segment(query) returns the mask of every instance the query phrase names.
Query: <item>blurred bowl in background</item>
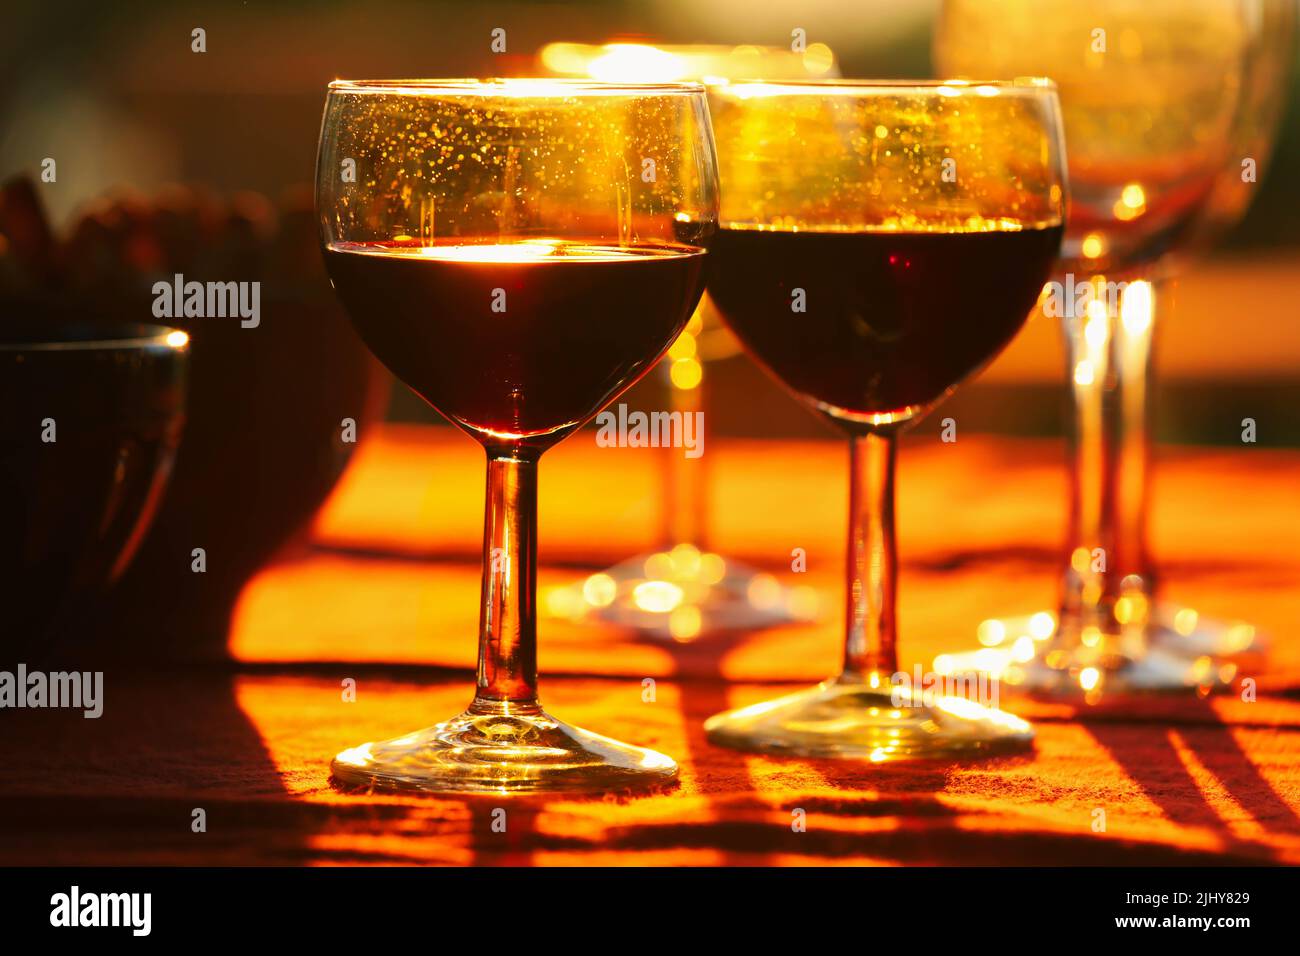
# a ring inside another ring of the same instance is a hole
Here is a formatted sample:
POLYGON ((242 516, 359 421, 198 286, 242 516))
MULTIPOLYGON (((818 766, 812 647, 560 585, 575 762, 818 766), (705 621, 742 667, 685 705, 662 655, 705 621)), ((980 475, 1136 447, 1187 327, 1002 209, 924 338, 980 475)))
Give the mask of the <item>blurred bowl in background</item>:
POLYGON ((106 325, 42 316, 14 303, 0 302, 0 614, 0 650, 17 660, 39 659, 77 641, 75 630, 94 597, 123 574, 155 514, 173 464, 184 420, 188 336, 157 325, 106 325))
POLYGON ((263 291, 261 326, 243 330, 237 320, 177 319, 193 338, 189 420, 170 486, 154 528, 130 571, 110 598, 111 627, 129 644, 126 653, 146 651, 170 658, 224 656, 231 612, 241 588, 255 572, 276 555, 303 544, 311 520, 340 477, 356 445, 344 440, 344 419, 354 420, 356 434, 363 437, 384 412, 391 381, 363 348, 341 310, 330 301, 315 301, 263 291), (192 569, 194 548, 203 548, 206 568, 201 574, 192 569))
POLYGON ((221 199, 200 186, 174 184, 149 195, 123 189, 88 204, 61 239, 48 225, 35 183, 20 177, 0 186, 0 295, 21 296, 44 314, 56 310, 110 322, 147 321, 156 316, 155 282, 257 283, 260 306, 256 326, 230 315, 162 318, 190 335, 189 397, 186 433, 154 524, 131 567, 114 588, 95 623, 101 646, 122 657, 165 659, 224 656, 230 617, 242 586, 270 559, 304 543, 311 520, 337 481, 357 444, 385 409, 392 380, 361 342, 338 304, 324 272, 311 188, 289 189, 278 203, 251 191, 221 199), (196 570, 196 549, 202 549, 203 570, 196 570))
POLYGON ((256 327, 244 327, 238 317, 168 318, 191 335, 191 381, 187 432, 155 526, 128 574, 111 595, 108 618, 125 654, 169 659, 224 657, 231 615, 242 587, 266 562, 304 546, 312 519, 338 480, 358 443, 384 414, 392 380, 361 342, 336 300, 323 269, 311 192, 293 191, 276 204, 254 193, 242 193, 226 203, 190 187, 172 187, 150 202, 129 196, 85 215, 69 243, 74 263, 100 262, 100 271, 80 279, 84 289, 119 282, 110 299, 119 314, 146 315, 153 306, 153 283, 182 273, 186 280, 260 282, 260 317, 256 327), (204 549, 205 571, 192 570, 196 548, 204 549))

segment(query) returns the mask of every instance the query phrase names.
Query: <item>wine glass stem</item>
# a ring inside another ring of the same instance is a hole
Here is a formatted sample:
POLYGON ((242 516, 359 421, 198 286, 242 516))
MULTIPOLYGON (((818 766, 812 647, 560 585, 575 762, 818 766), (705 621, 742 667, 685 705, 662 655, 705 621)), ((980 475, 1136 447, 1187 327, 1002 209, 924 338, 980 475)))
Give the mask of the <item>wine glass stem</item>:
POLYGON ((849 531, 846 569, 847 610, 844 672, 840 681, 858 682, 878 673, 886 685, 897 669, 895 611, 897 569, 894 493, 897 440, 894 434, 872 432, 851 437, 850 474, 849 531))
MULTIPOLYGON (((707 548, 707 469, 706 456, 688 457, 680 447, 662 450, 664 456, 665 512, 660 536, 662 546, 668 549, 680 544, 691 544, 703 549, 707 548)), ((668 390, 671 412, 682 417, 685 422, 689 416, 693 419, 702 407, 704 378, 690 388, 682 388, 669 381, 668 390)), ((670 359, 664 359, 662 367, 671 368, 670 359)), ((705 437, 695 432, 697 442, 703 443, 705 437)))
POLYGON ((1146 516, 1148 499, 1150 395, 1157 285, 1131 280, 1105 311, 1064 320, 1073 411, 1070 454, 1069 555, 1062 586, 1060 635, 1073 640, 1084 627, 1096 626, 1104 634, 1114 633, 1116 604, 1121 597, 1140 595, 1145 609, 1154 589, 1154 575, 1147 551, 1146 516))
POLYGON ((481 616, 476 694, 471 712, 501 714, 533 714, 541 712, 537 696, 536 595, 537 456, 508 457, 488 450, 481 616))

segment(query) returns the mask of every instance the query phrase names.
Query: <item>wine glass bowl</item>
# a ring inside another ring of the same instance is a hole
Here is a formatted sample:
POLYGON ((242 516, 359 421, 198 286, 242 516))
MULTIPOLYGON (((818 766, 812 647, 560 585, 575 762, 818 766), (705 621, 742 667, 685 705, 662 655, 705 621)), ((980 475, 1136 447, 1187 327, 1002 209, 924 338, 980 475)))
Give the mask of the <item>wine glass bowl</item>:
POLYGON ((1048 74, 1058 86, 1069 149, 1071 204, 1068 232, 1063 243, 1061 271, 1120 272, 1151 265, 1187 241, 1228 154, 1229 136, 1244 81, 1242 51, 1247 36, 1238 4, 1213 0, 1152 0, 1146 3, 1102 1, 1056 5, 1047 10, 1033 0, 947 0, 936 26, 935 50, 940 69, 953 76, 1048 74))
POLYGON ((905 422, 920 416, 1005 347, 1024 322, 1060 245, 1063 184, 1040 158, 1058 153, 1050 105, 1026 84, 935 84, 931 87, 737 84, 713 90, 716 136, 730 147, 721 153, 725 217, 713 252, 717 267, 709 286, 709 298, 754 357, 803 402, 839 424, 871 426, 905 422), (1012 272, 1000 268, 1009 259, 1023 264, 1012 272))
POLYGON ((1020 749, 1032 742, 1033 730, 1021 719, 956 695, 924 693, 898 681, 895 613, 894 474, 897 436, 997 354, 1019 330, 1034 305, 1059 251, 1067 196, 1058 102, 1051 82, 1030 78, 1001 82, 873 82, 739 83, 710 88, 723 191, 719 233, 710 254, 709 297, 753 358, 805 405, 843 430, 850 438, 850 520, 846 586, 845 662, 841 675, 815 688, 710 718, 705 731, 714 743, 741 749, 880 762, 982 755, 1020 749))
POLYGON ((589 81, 512 79, 334 82, 327 98, 317 169, 317 200, 326 265, 334 286, 367 345, 400 379, 486 449, 488 470, 477 692, 468 710, 452 720, 395 739, 353 747, 334 758, 332 775, 341 784, 400 790, 472 792, 607 791, 663 784, 677 773, 671 758, 564 724, 542 711, 536 692, 536 507, 538 458, 650 370, 685 325, 703 292, 705 256, 718 220, 716 162, 703 87, 692 84, 614 84, 589 81))
POLYGON ((540 450, 565 437, 650 368, 681 330, 698 295, 717 193, 696 167, 711 157, 712 145, 701 100, 666 85, 620 87, 581 81, 335 82, 329 97, 333 136, 322 142, 320 182, 327 264, 333 283, 367 344, 398 376, 450 420, 487 444, 523 443, 540 450), (367 158, 364 205, 358 205, 348 182, 336 173, 355 156, 367 158))

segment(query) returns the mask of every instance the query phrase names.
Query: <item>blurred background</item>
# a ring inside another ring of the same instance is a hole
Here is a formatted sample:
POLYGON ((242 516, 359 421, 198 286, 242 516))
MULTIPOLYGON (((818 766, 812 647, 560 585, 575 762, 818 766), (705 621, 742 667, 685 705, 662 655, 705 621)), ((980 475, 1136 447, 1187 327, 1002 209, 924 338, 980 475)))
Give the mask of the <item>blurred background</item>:
MULTIPOLYGON (((931 37, 938 0, 808 0, 795 8, 746 0, 466 3, 401 0, 260 4, 179 0, 166 4, 113 2, 7 4, 0 49, 0 180, 24 173, 39 177, 42 158, 58 158, 58 180, 39 189, 56 228, 67 229, 90 200, 126 188, 150 195, 169 183, 202 184, 221 196, 251 191, 276 199, 311 183, 325 84, 335 77, 531 75, 542 72, 540 51, 554 41, 749 44, 789 47, 792 29, 804 29, 808 43, 829 45, 840 73, 847 77, 915 77, 931 75, 931 37), (191 52, 191 30, 206 31, 206 53, 191 52), (489 49, 494 28, 506 30, 506 52, 489 49)), ((1249 212, 1208 258, 1178 279, 1172 320, 1160 328, 1156 435, 1163 442, 1238 444, 1243 416, 1269 423, 1259 431, 1260 444, 1300 446, 1300 327, 1293 310, 1300 293, 1300 183, 1290 172, 1300 167, 1300 106, 1293 63, 1290 97, 1277 145, 1249 212)), ((917 431, 924 436, 951 415, 968 430, 1030 435, 1062 433, 1064 360, 1055 321, 1037 315, 1008 352, 917 431)), ((716 435, 815 436, 824 428, 736 353, 712 363, 704 408, 716 435)), ((387 413, 392 420, 441 422, 399 385, 387 413)), ((650 375, 627 400, 633 407, 664 408, 664 377, 650 375)))

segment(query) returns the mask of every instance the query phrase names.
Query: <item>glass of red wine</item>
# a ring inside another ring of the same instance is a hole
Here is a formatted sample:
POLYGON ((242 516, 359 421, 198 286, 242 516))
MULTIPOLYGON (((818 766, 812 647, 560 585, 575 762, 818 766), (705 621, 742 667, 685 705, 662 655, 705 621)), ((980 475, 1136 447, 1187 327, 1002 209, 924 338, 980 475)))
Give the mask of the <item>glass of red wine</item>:
POLYGON ((538 459, 646 373, 681 331, 703 293, 705 253, 716 231, 718 207, 716 160, 704 90, 697 84, 609 84, 590 81, 513 79, 333 82, 327 97, 317 165, 317 201, 326 265, 334 286, 366 344, 403 382, 484 447, 488 461, 477 689, 467 711, 443 723, 391 740, 364 744, 335 756, 332 777, 342 785, 401 790, 477 792, 608 791, 662 784, 677 774, 671 758, 562 723, 542 710, 537 691, 535 586, 538 459))
POLYGON ((970 755, 1020 748, 1033 740, 1030 725, 1007 713, 930 685, 918 688, 898 674, 895 619, 894 479, 897 437, 1001 351, 1022 326, 1050 274, 1061 241, 1067 192, 1057 92, 1048 80, 1029 79, 998 83, 864 82, 731 83, 710 88, 722 192, 721 227, 710 254, 709 297, 752 357, 806 406, 848 433, 851 453, 845 664, 841 674, 815 688, 713 717, 705 725, 713 743, 742 749, 879 762, 970 755))

